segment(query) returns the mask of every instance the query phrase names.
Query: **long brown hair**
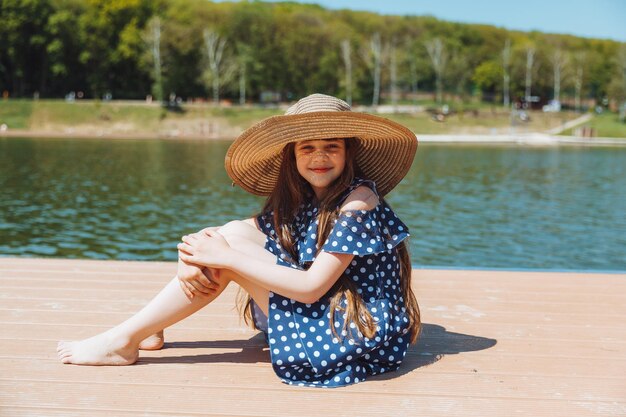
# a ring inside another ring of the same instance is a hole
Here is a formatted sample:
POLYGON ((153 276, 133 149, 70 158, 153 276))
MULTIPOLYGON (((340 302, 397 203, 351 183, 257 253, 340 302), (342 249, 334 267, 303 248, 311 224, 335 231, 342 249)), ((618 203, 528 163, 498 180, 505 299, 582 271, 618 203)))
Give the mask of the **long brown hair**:
MULTIPOLYGON (((273 221, 279 244, 290 257, 293 262, 298 262, 299 257, 295 247, 295 238, 294 221, 300 206, 308 196, 312 196, 313 192, 307 181, 298 173, 295 156, 295 143, 290 143, 283 149, 281 166, 276 186, 263 207, 262 213, 273 212, 273 221)), ((345 167, 340 176, 332 183, 319 203, 318 218, 317 248, 318 252, 330 233, 335 220, 338 216, 340 199, 355 177, 363 175, 356 162, 356 156, 358 149, 358 138, 344 139, 345 147, 345 167)), ((342 334, 346 332, 350 323, 355 323, 358 331, 366 337, 373 338, 376 332, 376 324, 357 289, 355 283, 347 275, 342 275, 331 289, 330 307, 330 323, 334 323, 335 313, 340 311, 345 316, 342 334), (342 306, 342 300, 346 300, 346 307, 342 306)), ((420 312, 416 298, 411 288, 411 264, 406 240, 397 246, 402 292, 402 298, 405 303, 410 326, 412 344, 416 341, 420 330, 420 312)), ((251 297, 241 290, 238 299, 238 305, 245 323, 256 329, 252 316, 251 297)), ((331 329, 337 337, 335 326, 331 325, 331 329)))

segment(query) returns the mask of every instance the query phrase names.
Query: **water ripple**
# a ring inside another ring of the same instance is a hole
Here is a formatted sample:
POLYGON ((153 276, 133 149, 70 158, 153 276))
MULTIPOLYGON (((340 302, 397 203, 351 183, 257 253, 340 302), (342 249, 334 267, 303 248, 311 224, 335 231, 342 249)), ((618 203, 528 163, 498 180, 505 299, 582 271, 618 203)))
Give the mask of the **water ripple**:
MULTIPOLYGON (((547 148, 452 146, 421 145, 411 171, 387 199, 411 229, 412 261, 418 266, 513 268, 626 270, 626 150, 622 148, 547 148)), ((251 217, 260 207, 262 200, 232 186, 223 169, 223 160, 228 144, 161 141, 103 141, 0 139, 0 255, 107 259, 176 260, 175 246, 182 235, 210 225, 222 224, 234 218, 251 217)))

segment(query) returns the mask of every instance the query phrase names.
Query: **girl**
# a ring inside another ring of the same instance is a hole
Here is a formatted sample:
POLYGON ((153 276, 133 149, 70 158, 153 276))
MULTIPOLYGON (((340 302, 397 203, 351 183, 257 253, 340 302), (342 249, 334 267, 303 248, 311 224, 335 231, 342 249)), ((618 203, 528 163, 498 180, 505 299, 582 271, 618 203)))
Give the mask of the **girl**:
POLYGON ((58 350, 63 363, 102 365, 121 365, 136 362, 139 348, 159 348, 163 341, 152 335, 198 310, 213 300, 233 280, 249 294, 243 316, 266 334, 274 370, 283 382, 299 385, 333 387, 364 381, 366 376, 397 370, 410 344, 417 339, 420 327, 419 308, 411 288, 411 268, 406 241, 408 230, 382 198, 405 176, 412 163, 417 146, 415 135, 404 127, 380 117, 353 112, 345 102, 333 97, 315 94, 302 99, 287 110, 286 115, 269 118, 248 129, 230 147, 226 156, 226 169, 234 183, 255 194, 269 196, 262 211, 256 218, 233 222, 184 237, 179 245, 179 274, 145 308, 122 324, 93 338, 78 342, 60 342, 58 350))

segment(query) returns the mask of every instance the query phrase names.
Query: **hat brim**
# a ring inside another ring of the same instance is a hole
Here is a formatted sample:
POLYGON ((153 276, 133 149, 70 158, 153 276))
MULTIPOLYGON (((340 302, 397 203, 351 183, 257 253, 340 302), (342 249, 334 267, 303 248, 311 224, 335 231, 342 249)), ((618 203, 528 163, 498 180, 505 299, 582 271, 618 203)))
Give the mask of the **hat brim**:
POLYGON ((356 159, 359 166, 364 175, 375 182, 379 193, 384 196, 396 186, 407 173, 412 164, 418 144, 415 134, 405 127, 388 119, 368 114, 348 111, 324 111, 290 115, 274 116, 257 123, 242 133, 229 148, 225 158, 225 168, 233 182, 252 194, 266 196, 272 192, 277 181, 282 160, 282 150, 285 145, 294 142, 335 138, 358 138, 360 144, 356 159))

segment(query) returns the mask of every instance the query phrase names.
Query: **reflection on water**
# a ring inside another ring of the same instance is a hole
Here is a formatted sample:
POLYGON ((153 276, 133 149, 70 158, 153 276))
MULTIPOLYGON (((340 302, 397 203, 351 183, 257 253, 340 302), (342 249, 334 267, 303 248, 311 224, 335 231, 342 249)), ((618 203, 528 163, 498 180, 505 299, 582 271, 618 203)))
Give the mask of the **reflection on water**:
MULTIPOLYGON (((626 148, 542 148, 421 145, 409 176, 389 195, 388 200, 411 229, 413 264, 420 266, 626 270, 626 148)), ((260 208, 262 200, 232 186, 223 168, 223 158, 229 143, 220 142, 0 139, 0 255, 109 259, 176 260, 175 245, 182 234, 195 231, 207 225, 222 224, 230 219, 249 217, 260 208)))

